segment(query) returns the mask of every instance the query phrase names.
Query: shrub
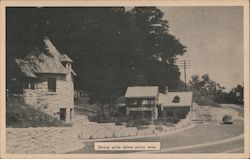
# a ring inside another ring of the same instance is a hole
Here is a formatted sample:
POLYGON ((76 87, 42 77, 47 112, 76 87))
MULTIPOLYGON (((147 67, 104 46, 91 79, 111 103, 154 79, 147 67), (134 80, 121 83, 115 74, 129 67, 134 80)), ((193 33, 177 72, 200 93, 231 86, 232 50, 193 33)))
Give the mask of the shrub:
POLYGON ((163 127, 164 126, 157 126, 156 125, 155 130, 157 130, 161 132, 164 130, 163 127))
POLYGON ((179 119, 177 118, 171 117, 170 119, 170 117, 163 120, 164 119, 155 119, 153 123, 155 125, 164 125, 169 127, 174 126, 174 124, 179 122, 179 119))
POLYGON ((169 123, 175 124, 179 122, 181 120, 179 118, 175 117, 169 117, 164 120, 164 124, 169 123))
POLYGON ((230 124, 234 121, 232 121, 232 116, 230 115, 225 115, 222 120, 223 120, 223 123, 226 124, 230 124))
POLYGON ((145 125, 149 125, 150 121, 145 119, 136 119, 138 120, 134 119, 129 120, 127 122, 127 126, 132 127, 142 126, 145 125))
POLYGON ((164 125, 168 127, 173 127, 174 125, 174 123, 168 122, 164 122, 164 125))
POLYGON ((207 97, 208 96, 203 95, 198 91, 197 90, 193 90, 193 97, 194 103, 195 101, 198 105, 203 106, 208 106, 206 105, 214 106, 218 106, 220 105, 207 97))
POLYGON ((154 125, 162 125, 163 123, 162 119, 155 119, 153 122, 154 125))

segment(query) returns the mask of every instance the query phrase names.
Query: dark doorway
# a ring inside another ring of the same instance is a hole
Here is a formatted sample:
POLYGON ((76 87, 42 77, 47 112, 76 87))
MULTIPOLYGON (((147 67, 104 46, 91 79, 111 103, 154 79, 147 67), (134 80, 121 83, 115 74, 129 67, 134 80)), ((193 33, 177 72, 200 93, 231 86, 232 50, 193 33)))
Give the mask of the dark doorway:
POLYGON ((162 119, 163 115, 163 111, 161 107, 161 105, 157 105, 158 118, 162 119))
POLYGON ((60 120, 61 120, 65 121, 66 119, 66 108, 60 108, 60 120))
POLYGON ((70 122, 72 119, 72 108, 70 108, 70 122))

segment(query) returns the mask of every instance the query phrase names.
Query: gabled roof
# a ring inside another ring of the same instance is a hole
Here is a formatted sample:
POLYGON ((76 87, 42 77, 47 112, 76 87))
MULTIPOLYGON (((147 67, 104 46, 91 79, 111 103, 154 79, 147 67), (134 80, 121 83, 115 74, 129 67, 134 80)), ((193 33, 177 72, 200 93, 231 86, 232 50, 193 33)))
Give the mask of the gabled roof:
POLYGON ((192 102, 192 92, 167 92, 169 93, 165 94, 160 93, 159 96, 158 103, 162 105, 162 107, 178 107, 187 106, 191 106, 192 102), (175 100, 173 100, 177 97, 178 98, 179 96, 179 102, 175 102, 175 100))
MULTIPOLYGON (((48 73, 63 74, 67 74, 68 72, 64 66, 62 64, 60 60, 61 55, 50 40, 46 37, 43 40, 44 45, 42 50, 37 48, 34 48, 25 58, 21 59, 15 59, 16 62, 19 67, 26 77, 37 77, 37 74, 42 73, 48 73)), ((72 69, 72 73, 75 75, 74 71, 72 69)), ((66 56, 69 58, 66 54, 65 58, 66 56)))
POLYGON ((125 95, 125 98, 149 98, 156 97, 158 94, 158 88, 160 87, 156 86, 135 86, 131 87, 128 87, 125 95))

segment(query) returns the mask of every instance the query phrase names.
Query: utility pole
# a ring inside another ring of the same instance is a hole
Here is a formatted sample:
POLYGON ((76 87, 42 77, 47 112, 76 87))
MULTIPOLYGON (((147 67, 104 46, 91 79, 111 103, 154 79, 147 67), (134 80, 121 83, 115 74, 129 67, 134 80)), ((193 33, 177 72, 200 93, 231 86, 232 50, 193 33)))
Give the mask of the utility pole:
POLYGON ((186 75, 186 71, 189 67, 190 69, 191 64, 190 66, 190 60, 182 60, 184 61, 180 60, 182 61, 177 61, 176 63, 179 68, 179 69, 183 69, 184 71, 184 77, 185 87, 185 91, 187 91, 187 84, 186 75))
POLYGON ((185 91, 187 91, 186 77, 186 60, 184 60, 184 73, 185 87, 185 91))

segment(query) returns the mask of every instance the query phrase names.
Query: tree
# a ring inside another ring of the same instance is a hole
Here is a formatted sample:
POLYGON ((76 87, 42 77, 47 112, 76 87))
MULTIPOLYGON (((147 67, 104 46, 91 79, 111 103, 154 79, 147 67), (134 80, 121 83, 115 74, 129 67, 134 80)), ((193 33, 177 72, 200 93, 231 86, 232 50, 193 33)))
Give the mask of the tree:
MULTIPOLYGON (((171 89, 177 88, 180 81, 180 73, 178 68, 175 63, 177 55, 183 55, 187 48, 179 42, 179 40, 168 32, 169 27, 167 20, 163 19, 163 12, 155 7, 136 7, 130 11, 125 11, 124 7, 80 7, 78 8, 7 8, 7 78, 10 79, 17 74, 13 71, 14 59, 26 55, 32 48, 41 46, 42 39, 45 35, 48 36, 60 52, 68 54, 73 60, 73 68, 77 74, 75 81, 75 85, 76 89, 82 89, 88 92, 91 97, 91 102, 98 102, 103 106, 106 104, 111 105, 116 97, 124 94, 127 87, 133 85, 159 85, 162 92, 167 85, 171 89)), ((8 80, 8 85, 11 85, 10 80, 8 80)))
POLYGON ((228 94, 227 94, 226 98, 226 102, 229 103, 238 104, 242 105, 244 102, 244 87, 240 85, 235 86, 237 87, 232 88, 228 94))
POLYGON ((224 94, 223 90, 225 90, 225 87, 223 87, 218 83, 217 83, 211 79, 210 78, 208 74, 204 74, 203 76, 202 74, 201 80, 200 80, 198 75, 194 75, 191 77, 191 81, 189 82, 189 86, 194 93, 194 101, 201 105, 217 105, 215 104, 220 103, 224 102, 224 98, 225 94, 224 94))
POLYGON ((212 105, 216 105, 222 103, 238 104, 242 105, 244 102, 243 98, 244 96, 244 91, 243 93, 244 87, 240 85, 238 85, 232 89, 231 89, 229 93, 225 92, 225 87, 222 86, 211 79, 210 79, 209 75, 205 74, 204 74, 200 80, 198 75, 194 75, 191 77, 191 81, 189 83, 189 87, 194 93, 194 101, 201 105, 205 105, 209 104, 212 105))
POLYGON ((175 64, 176 56, 184 54, 186 47, 179 42, 174 36, 168 33, 169 26, 168 25, 168 21, 163 19, 163 14, 160 10, 155 7, 137 7, 132 10, 134 29, 138 30, 136 36, 141 37, 140 43, 137 42, 135 47, 137 59, 135 68, 138 74, 142 76, 146 84, 159 85, 162 91, 167 85, 171 89, 176 88, 181 80, 179 79, 180 73, 178 68, 175 64))

